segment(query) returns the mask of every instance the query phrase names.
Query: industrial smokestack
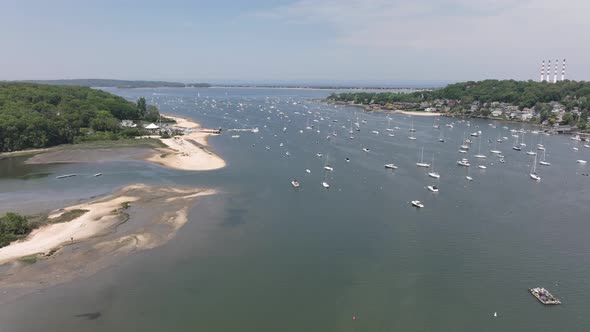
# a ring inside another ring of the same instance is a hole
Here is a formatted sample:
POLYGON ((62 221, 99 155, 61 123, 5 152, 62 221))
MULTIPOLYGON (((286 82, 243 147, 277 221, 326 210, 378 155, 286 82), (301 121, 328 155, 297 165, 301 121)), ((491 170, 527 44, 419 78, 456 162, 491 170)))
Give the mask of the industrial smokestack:
POLYGON ((544 59, 542 62, 541 77, 541 82, 545 81, 544 80, 544 59))
POLYGON ((551 60, 548 60, 548 65, 547 70, 546 81, 549 82, 550 82, 551 66, 551 60))
POLYGON ((562 70, 561 82, 562 81, 566 80, 565 79, 566 62, 566 59, 563 59, 562 70))
POLYGON ((556 83, 557 81, 558 65, 558 60, 556 60, 554 68, 554 74, 553 83, 556 83))

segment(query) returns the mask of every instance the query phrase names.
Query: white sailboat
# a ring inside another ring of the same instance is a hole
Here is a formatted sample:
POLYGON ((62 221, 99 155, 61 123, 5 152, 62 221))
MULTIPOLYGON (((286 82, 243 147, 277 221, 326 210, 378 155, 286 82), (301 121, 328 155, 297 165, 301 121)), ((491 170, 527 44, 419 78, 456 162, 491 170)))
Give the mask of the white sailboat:
POLYGON ((394 130, 391 128, 391 120, 392 120, 389 116, 388 118, 388 126, 386 130, 387 131, 391 132, 392 131, 394 130))
POLYGON ((541 178, 540 176, 536 174, 536 170, 537 156, 535 155, 534 161, 532 167, 531 173, 530 174, 530 178, 537 181, 541 180, 541 178))
POLYGON ((543 150, 542 160, 539 161, 539 164, 546 166, 550 166, 551 165, 550 163, 546 161, 546 150, 543 150))
POLYGON ((414 122, 412 117, 410 132, 414 132, 416 131, 414 127, 414 122))
POLYGON ((434 170, 434 153, 433 155, 431 165, 431 172, 428 173, 428 177, 429 176, 433 178, 439 179, 440 177, 440 175, 436 172, 434 170))
POLYGON ((426 163, 424 163, 423 158, 424 151, 424 147, 422 147, 421 152, 421 157, 420 162, 418 162, 417 161, 416 166, 420 167, 424 167, 427 168, 431 166, 430 164, 426 163))
POLYGON ((479 140, 478 154, 474 155, 474 158, 483 159, 487 158, 486 157, 485 155, 481 154, 481 143, 482 137, 480 137, 479 140))

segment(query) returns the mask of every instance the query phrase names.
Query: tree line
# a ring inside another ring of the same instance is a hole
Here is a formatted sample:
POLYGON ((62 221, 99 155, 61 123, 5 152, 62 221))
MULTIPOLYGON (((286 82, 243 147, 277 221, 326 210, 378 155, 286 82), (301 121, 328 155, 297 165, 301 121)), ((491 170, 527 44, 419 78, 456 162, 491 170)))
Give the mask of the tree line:
POLYGON ((412 103, 431 102, 437 99, 456 100, 458 104, 453 111, 458 112, 467 111, 473 102, 479 102, 483 104, 493 102, 502 102, 517 106, 521 109, 526 108, 534 108, 539 111, 547 110, 549 102, 559 102, 564 106, 566 111, 570 111, 576 108, 587 116, 590 105, 590 82, 580 81, 560 81, 556 83, 529 81, 501 80, 485 80, 477 82, 473 81, 451 84, 443 88, 429 91, 421 91, 410 93, 373 93, 365 92, 332 94, 327 98, 332 101, 347 102, 364 105, 372 103, 382 105, 399 102, 406 103, 412 103))
POLYGON ((136 104, 128 101, 121 97, 99 90, 77 86, 64 86, 9 82, 0 82, 0 152, 13 151, 34 148, 41 148, 98 138, 116 139, 120 137, 130 137, 142 134, 141 129, 135 128, 121 128, 120 121, 124 119, 135 120, 156 121, 159 117, 159 113, 156 107, 146 105, 145 99, 141 98, 136 104))

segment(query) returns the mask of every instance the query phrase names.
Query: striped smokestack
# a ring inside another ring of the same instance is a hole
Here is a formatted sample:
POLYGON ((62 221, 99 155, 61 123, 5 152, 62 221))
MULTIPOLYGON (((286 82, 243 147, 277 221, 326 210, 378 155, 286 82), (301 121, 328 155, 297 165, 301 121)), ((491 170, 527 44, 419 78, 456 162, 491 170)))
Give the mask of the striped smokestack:
POLYGON ((545 81, 544 80, 544 60, 542 61, 541 76, 541 82, 545 81))
POLYGON ((554 67, 554 74, 553 83, 556 83, 557 81, 558 65, 558 60, 556 60, 554 67))
POLYGON ((564 81, 565 79, 566 62, 566 59, 563 59, 562 70, 561 81, 564 81))
POLYGON ((547 70, 546 81, 549 82, 550 82, 551 65, 551 60, 548 60, 548 65, 547 70))

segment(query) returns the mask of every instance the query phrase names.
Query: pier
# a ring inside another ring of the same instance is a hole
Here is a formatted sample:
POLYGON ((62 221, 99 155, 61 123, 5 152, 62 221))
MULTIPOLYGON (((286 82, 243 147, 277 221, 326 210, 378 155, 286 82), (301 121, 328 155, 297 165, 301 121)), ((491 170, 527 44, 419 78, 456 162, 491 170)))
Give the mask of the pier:
POLYGON ((561 304, 561 301, 551 294, 549 291, 542 287, 535 287, 537 288, 533 288, 529 289, 532 295, 536 297, 540 302, 546 305, 554 305, 561 304))

